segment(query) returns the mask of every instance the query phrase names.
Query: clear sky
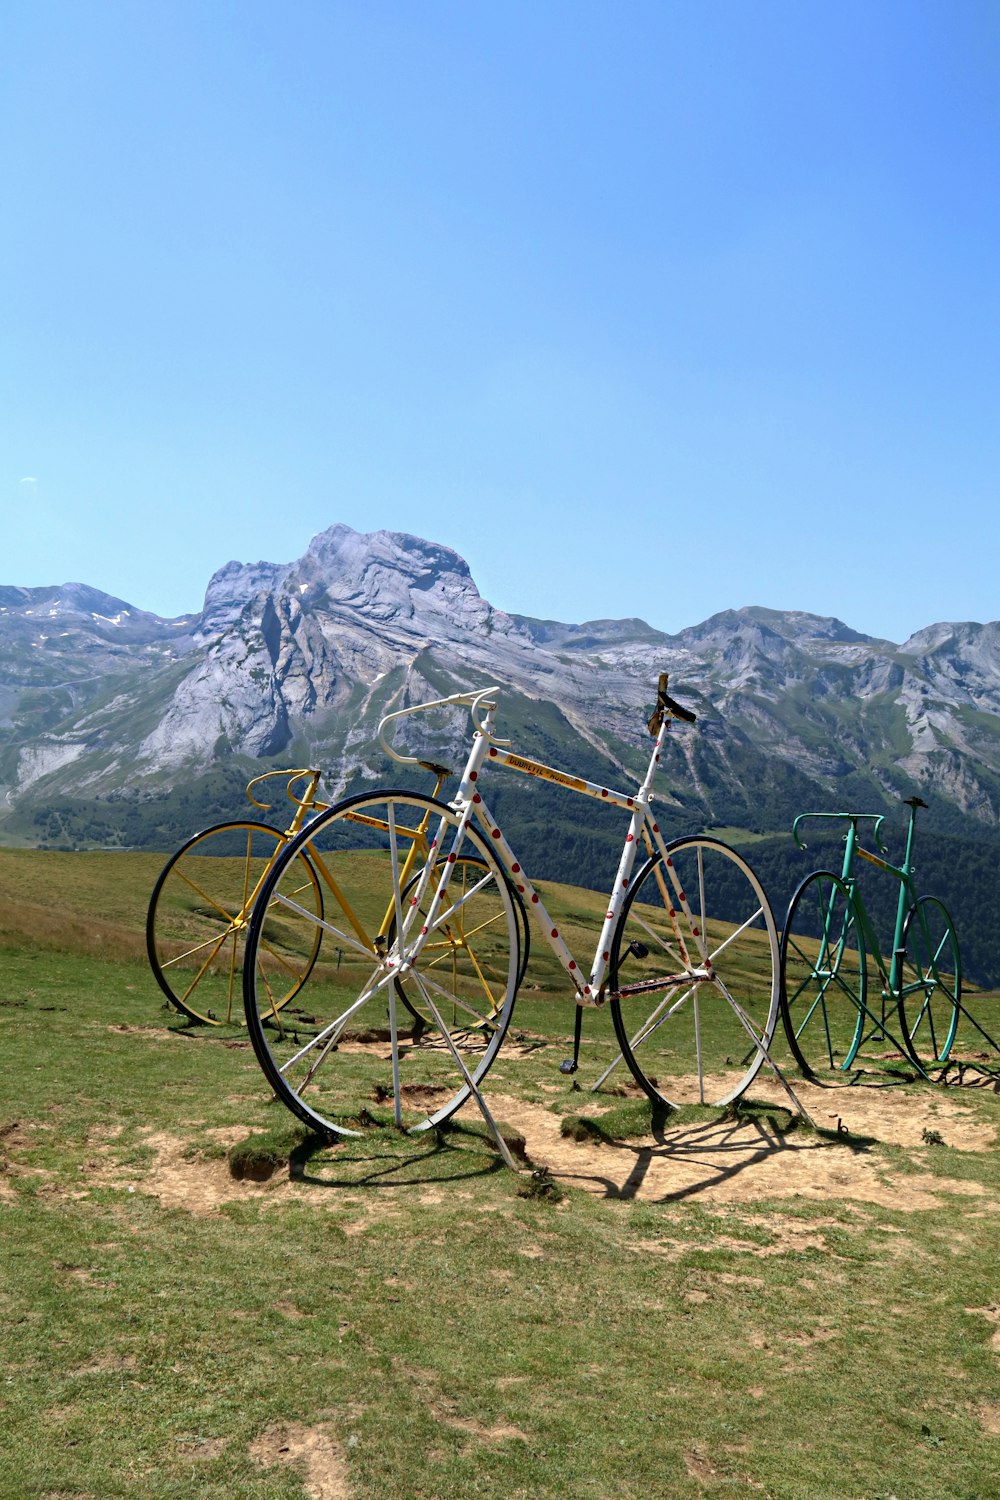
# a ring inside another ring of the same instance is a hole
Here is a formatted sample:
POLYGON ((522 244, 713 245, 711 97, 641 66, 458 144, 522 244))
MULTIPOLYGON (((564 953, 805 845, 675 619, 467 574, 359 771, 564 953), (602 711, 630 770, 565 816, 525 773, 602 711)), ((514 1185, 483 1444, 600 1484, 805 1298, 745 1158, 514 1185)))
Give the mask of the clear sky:
POLYGON ((859 630, 898 641, 932 621, 1000 618, 1000 11, 991 0, 182 0, 5 0, 0 28, 0 582, 25 586, 81 580, 166 616, 199 609, 209 575, 229 559, 291 561, 329 524, 408 531, 459 550, 487 599, 507 610, 570 621, 637 614, 669 632, 747 603, 837 615, 859 630))

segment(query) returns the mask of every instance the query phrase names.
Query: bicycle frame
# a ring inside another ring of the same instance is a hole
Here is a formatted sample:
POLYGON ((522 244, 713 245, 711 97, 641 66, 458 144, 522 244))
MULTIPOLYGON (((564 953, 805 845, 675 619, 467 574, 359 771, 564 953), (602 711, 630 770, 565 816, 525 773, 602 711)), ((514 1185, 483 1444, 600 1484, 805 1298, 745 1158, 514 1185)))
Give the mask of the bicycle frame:
MULTIPOLYGON (((636 793, 630 795, 574 776, 513 752, 509 742, 495 735, 496 685, 476 694, 459 694, 388 714, 379 727, 379 739, 387 753, 400 764, 414 763, 416 758, 401 754, 384 738, 387 724, 408 715, 454 705, 469 706, 476 727, 473 742, 456 796, 449 805, 461 817, 454 836, 454 847, 460 846, 467 824, 474 820, 488 838, 538 930, 570 978, 578 1005, 601 1005, 610 997, 605 987, 610 960, 610 938, 622 910, 641 843, 649 853, 659 851, 677 903, 690 921, 701 959, 700 977, 710 977, 712 965, 705 934, 700 932, 672 866, 660 828, 651 811, 653 781, 672 715, 662 714, 646 773, 636 793), (587 977, 550 916, 541 897, 499 827, 478 789, 479 777, 487 761, 536 777, 630 813, 630 820, 602 928, 587 977)), ((446 894, 451 867, 447 858, 425 926, 413 950, 416 956, 446 894)), ((422 896, 438 861, 434 850, 422 870, 416 896, 422 896)), ((691 970, 662 979, 664 986, 691 983, 691 970)), ((681 951, 688 957, 686 942, 678 926, 675 930, 681 951)), ((408 936, 410 914, 403 914, 402 932, 408 936)))
MULTIPOLYGON (((934 951, 923 910, 919 903, 913 880, 913 851, 917 808, 927 808, 921 799, 915 797, 905 801, 910 811, 903 862, 897 866, 884 857, 888 852, 879 831, 885 815, 845 812, 800 814, 793 823, 793 835, 800 848, 807 848, 798 833, 800 824, 807 820, 838 820, 847 822, 841 879, 850 896, 851 909, 868 952, 874 960, 882 980, 882 1014, 879 1020, 867 1006, 866 1012, 877 1029, 858 1039, 844 1065, 849 1066, 863 1042, 880 1037, 899 1044, 886 1027, 886 1003, 919 991, 925 986, 919 980, 908 986, 904 982, 905 932, 908 914, 915 911, 930 958, 934 980, 939 983, 938 952, 934 951), (898 882, 899 892, 890 961, 886 963, 854 871, 856 857, 862 859, 898 882), (881 854, 865 849, 860 842, 858 824, 863 821, 873 821, 872 834, 881 854)), ((823 936, 823 949, 831 940, 827 930, 823 936)), ((912 1057, 924 1077, 928 1076, 919 1061, 912 1057)))
MULTIPOLYGON (((251 788, 274 776, 288 776, 286 793, 297 809, 288 829, 284 830, 283 839, 290 840, 302 829, 308 812, 320 813, 331 805, 316 800, 316 791, 322 772, 318 770, 298 770, 293 772, 277 771, 265 773, 248 784, 246 794, 253 805, 268 811, 270 805, 260 802, 251 795, 251 788), (300 795, 293 791, 294 783, 304 777, 310 778, 306 790, 300 795)), ((413 841, 404 867, 404 879, 408 876, 416 859, 418 846, 426 834, 427 822, 426 818, 417 830, 408 830, 407 834, 413 841)), ((435 776, 434 796, 438 795, 450 773, 449 769, 422 759, 416 763, 435 776)), ((344 901, 336 881, 322 859, 316 857, 317 868, 331 891, 340 901, 346 912, 350 914, 349 904, 344 901)), ((251 910, 270 867, 267 865, 245 903, 241 918, 251 910)), ((390 907, 381 929, 383 934, 391 924, 393 913, 390 907)))
POLYGON ((264 811, 271 810, 271 804, 265 803, 252 795, 252 789, 264 782, 277 777, 286 778, 286 795, 296 809, 289 827, 282 832, 284 837, 291 838, 301 829, 307 812, 324 810, 329 804, 317 801, 316 794, 322 773, 319 769, 306 769, 270 771, 254 778, 246 786, 246 797, 252 805, 264 811), (300 792, 294 791, 295 783, 307 777, 306 788, 300 792))
MULTIPOLYGON (((317 800, 316 794, 322 774, 321 770, 305 768, 290 771, 278 770, 265 773, 251 780, 246 787, 247 800, 254 806, 264 811, 271 811, 271 805, 261 801, 252 795, 253 788, 270 779, 278 777, 287 778, 286 795, 296 808, 288 829, 282 830, 272 858, 263 868, 252 890, 246 891, 241 909, 230 919, 230 928, 245 929, 247 920, 270 868, 284 844, 298 834, 305 822, 307 814, 324 811, 330 805, 317 800), (294 790, 296 783, 307 777, 306 788, 301 793, 294 790)), ((223 933, 214 950, 198 975, 198 980, 214 959, 227 934, 223 933)))
MULTIPOLYGON (((654 741, 644 778, 633 795, 582 779, 512 751, 511 743, 495 734, 496 685, 474 694, 460 694, 403 709, 383 718, 378 737, 387 754, 403 765, 416 760, 398 751, 386 740, 385 729, 392 722, 412 714, 453 705, 469 706, 476 730, 457 794, 448 806, 460 817, 439 878, 436 840, 417 879, 410 911, 397 914, 398 927, 411 963, 416 960, 447 899, 450 868, 471 820, 485 834, 536 927, 572 983, 578 1008, 575 1044, 579 1048, 581 1009, 639 993, 663 994, 663 999, 647 1021, 644 1035, 649 1035, 704 982, 717 982, 752 1045, 749 1055, 762 1055, 800 1113, 805 1112, 731 991, 716 973, 707 935, 694 915, 651 807, 654 797, 652 786, 672 717, 692 721, 694 716, 666 696, 667 676, 661 675, 656 708, 649 725, 654 741), (479 791, 479 776, 489 762, 543 780, 629 813, 629 824, 593 959, 586 976, 479 791), (611 941, 627 897, 641 844, 649 857, 661 856, 654 872, 684 968, 610 993, 606 985, 611 959, 611 941), (421 929, 411 944, 412 913, 437 878, 438 883, 421 929), (688 937, 676 918, 682 911, 688 937), (689 952, 689 939, 697 945, 696 955, 689 952)), ((764 909, 759 906, 716 950, 716 955, 752 926, 764 909)), ((563 1071, 575 1071, 575 1057, 563 1071)), ((700 909, 705 910, 703 890, 700 909)))
POLYGON ((869 952, 874 959, 884 982, 893 998, 898 996, 902 978, 903 950, 903 931, 908 911, 917 900, 912 878, 913 867, 912 858, 916 809, 927 805, 915 798, 909 801, 910 816, 903 862, 898 866, 862 846, 859 839, 858 824, 862 821, 873 821, 872 835, 883 856, 889 852, 878 834, 885 815, 842 812, 834 813, 805 813, 796 818, 793 825, 793 835, 800 848, 807 848, 798 835, 799 824, 807 820, 842 820, 848 823, 840 878, 850 891, 855 914, 869 952), (854 872, 855 858, 860 858, 896 880, 900 886, 890 963, 886 964, 854 872))

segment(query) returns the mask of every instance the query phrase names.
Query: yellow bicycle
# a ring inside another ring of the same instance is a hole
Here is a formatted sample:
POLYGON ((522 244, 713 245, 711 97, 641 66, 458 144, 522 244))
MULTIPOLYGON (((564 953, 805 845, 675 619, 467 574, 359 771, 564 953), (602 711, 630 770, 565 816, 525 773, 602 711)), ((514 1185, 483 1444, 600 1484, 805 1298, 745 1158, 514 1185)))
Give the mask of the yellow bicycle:
MULTIPOLYGON (((252 806, 269 812, 271 805, 254 797, 254 789, 275 778, 286 779, 286 794, 296 809, 288 827, 282 831, 250 817, 216 824, 192 836, 171 856, 155 883, 148 906, 146 928, 147 953, 154 977, 171 1004, 193 1021, 216 1025, 242 1023, 243 949, 251 909, 264 880, 287 843, 301 830, 307 818, 329 806, 316 798, 321 772, 313 768, 268 772, 248 782, 247 797, 252 806)), ((279 1009, 298 992, 310 972, 319 951, 321 932, 317 925, 314 942, 290 957, 282 945, 275 924, 256 955, 262 973, 267 975, 279 1009)), ((320 920, 323 912, 323 894, 310 860, 301 857, 295 864, 299 899, 320 920)))
MULTIPOLYGON (((246 795, 253 806, 267 813, 272 805, 254 796, 254 789, 273 779, 286 780, 286 794, 296 810, 284 831, 251 818, 224 822, 195 834, 174 853, 161 872, 151 894, 146 923, 147 955, 158 985, 173 1006, 194 1021, 212 1025, 243 1024, 243 957, 248 924, 255 900, 280 854, 311 818, 327 810, 329 804, 318 800, 319 769, 269 771, 249 782, 246 795)), ((307 852, 293 858, 290 882, 297 904, 313 918, 306 943, 292 943, 293 924, 275 913, 262 934, 256 950, 257 982, 267 997, 267 1013, 281 1012, 298 993, 317 961, 323 939, 324 894, 336 893, 336 882, 320 857, 307 852)), ((453 987, 457 986, 462 956, 475 950, 468 928, 469 908, 463 906, 443 935, 453 987)), ((455 882, 471 885, 481 871, 475 858, 463 857, 455 882)), ((420 767, 435 777, 435 797, 451 772, 438 764, 422 760, 420 767)), ((328 942, 327 961, 336 969, 345 961, 344 947, 328 942)), ((416 1006, 410 1009, 418 1033, 430 1019, 416 1006)), ((412 858, 426 851, 417 828, 412 858)))

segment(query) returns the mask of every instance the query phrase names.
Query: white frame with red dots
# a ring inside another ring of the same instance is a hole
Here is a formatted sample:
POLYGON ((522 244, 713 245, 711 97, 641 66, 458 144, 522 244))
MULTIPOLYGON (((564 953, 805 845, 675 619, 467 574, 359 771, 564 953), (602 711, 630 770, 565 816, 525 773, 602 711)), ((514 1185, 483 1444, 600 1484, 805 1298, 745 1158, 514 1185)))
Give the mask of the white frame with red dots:
MULTIPOLYGON (((386 753, 400 764, 421 764, 420 759, 397 750, 386 737, 388 726, 401 718, 451 706, 468 706, 474 726, 473 740, 457 794, 448 804, 459 817, 452 850, 460 848, 467 823, 473 819, 489 841, 536 928, 563 967, 574 988, 578 1009, 574 1057, 563 1064, 564 1073, 577 1071, 582 1008, 642 991, 642 984, 610 994, 606 987, 611 958, 612 938, 626 903, 638 853, 661 857, 655 872, 683 966, 678 973, 657 977, 656 986, 665 996, 629 1043, 629 1063, 642 1085, 648 1088, 630 1053, 707 983, 730 1004, 749 1040, 746 1067, 731 1095, 711 1102, 726 1103, 742 1094, 765 1061, 801 1114, 805 1111, 769 1053, 778 1011, 779 962, 777 929, 767 896, 744 860, 727 850, 751 881, 760 908, 720 945, 715 954, 678 876, 671 856, 685 840, 668 845, 652 812, 652 788, 671 721, 675 718, 693 721, 695 716, 666 696, 667 674, 660 676, 656 710, 649 724, 655 739, 645 776, 636 793, 621 793, 515 753, 510 742, 495 733, 498 686, 413 705, 384 716, 377 735, 386 753), (628 812, 630 818, 612 891, 589 973, 585 975, 482 796, 479 776, 489 763, 535 777, 628 812), (758 1028, 720 977, 712 959, 757 919, 762 920, 770 951, 771 982, 765 1027, 758 1028), (672 900, 664 882, 670 881, 672 900)), ((706 1103, 700 1041, 696 1037, 699 1096, 706 1103)), ((448 881, 448 863, 445 859, 435 902, 443 903, 448 881)), ((622 1053, 591 1087, 598 1088, 622 1059, 622 1053)), ((413 960, 420 952, 422 933, 408 951, 413 960)), ((428 867, 436 868, 438 854, 434 853, 428 867)))

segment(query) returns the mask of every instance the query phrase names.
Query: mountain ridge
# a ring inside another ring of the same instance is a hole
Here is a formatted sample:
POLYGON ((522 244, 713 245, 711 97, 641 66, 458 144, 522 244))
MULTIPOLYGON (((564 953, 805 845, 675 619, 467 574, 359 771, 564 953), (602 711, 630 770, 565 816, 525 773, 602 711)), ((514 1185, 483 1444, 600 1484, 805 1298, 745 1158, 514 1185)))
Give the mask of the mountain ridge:
MULTIPOLYGON (((660 670, 670 670, 672 693, 698 713, 698 724, 671 737, 660 794, 677 835, 720 825, 785 839, 797 811, 855 806, 899 820, 899 799, 918 794, 930 805, 921 822, 928 836, 1000 844, 1000 622, 937 622, 897 644, 863 634, 835 617, 755 606, 726 610, 670 635, 635 617, 574 624, 507 613, 482 597, 465 559, 445 545, 386 530, 362 535, 339 523, 314 537, 302 557, 287 563, 227 561, 210 576, 201 611, 167 620, 84 584, 0 591, 0 841, 80 846, 137 844, 168 849, 200 823, 245 812, 241 787, 253 773, 285 765, 320 765, 328 797, 398 776, 375 739, 377 722, 390 709, 478 686, 501 685, 499 725, 523 752, 610 785, 626 783, 645 764, 645 725, 660 670)), ((493 802, 522 826, 548 873, 589 877, 603 836, 579 825, 579 807, 554 800, 557 839, 539 786, 499 780, 493 802)), ((457 767, 468 735, 467 715, 407 719, 399 732, 410 750, 457 767)))
MULTIPOLYGON (((778 907, 797 868, 789 830, 798 811, 855 808, 887 814, 886 829, 900 837, 902 798, 922 796, 921 857, 947 872, 955 850, 1000 849, 1000 622, 936 622, 898 644, 863 634, 836 617, 755 605, 720 612, 672 634, 636 617, 565 623, 508 613, 482 597, 465 559, 444 544, 385 530, 363 535, 339 523, 314 537, 302 557, 287 563, 228 561, 211 574, 199 612, 167 620, 84 584, 0 590, 0 842, 80 847, 140 845, 168 850, 200 825, 246 813, 243 787, 252 774, 289 765, 322 766, 327 798, 401 777, 376 742, 377 721, 389 710, 477 686, 500 685, 499 729, 523 752, 603 784, 626 786, 646 762, 645 725, 660 670, 669 669, 672 693, 698 713, 697 725, 671 736, 658 792, 672 835, 722 826, 755 838, 753 857, 769 863, 778 907)), ((538 874, 603 885, 609 838, 571 795, 518 778, 498 777, 489 799, 538 874)), ((453 712, 402 721, 400 742, 423 758, 458 767, 468 738, 468 715, 453 712)), ((959 864, 978 871, 973 893, 956 884, 956 899, 979 904, 985 934, 999 859, 962 854, 959 864)), ((979 971, 1000 970, 1000 941, 985 935, 979 971)))

